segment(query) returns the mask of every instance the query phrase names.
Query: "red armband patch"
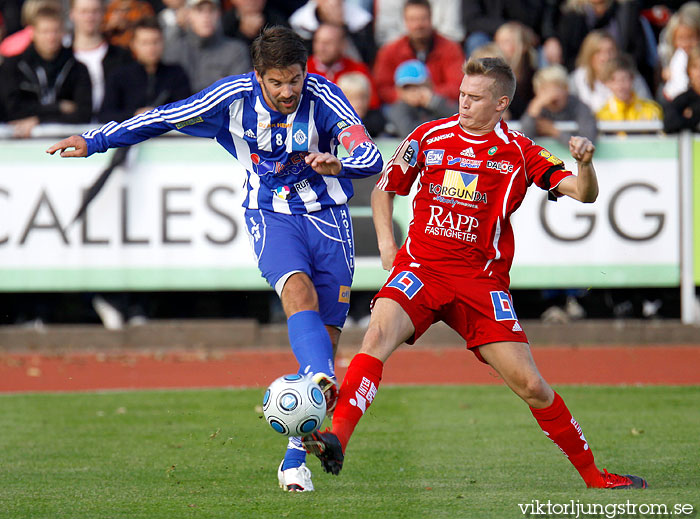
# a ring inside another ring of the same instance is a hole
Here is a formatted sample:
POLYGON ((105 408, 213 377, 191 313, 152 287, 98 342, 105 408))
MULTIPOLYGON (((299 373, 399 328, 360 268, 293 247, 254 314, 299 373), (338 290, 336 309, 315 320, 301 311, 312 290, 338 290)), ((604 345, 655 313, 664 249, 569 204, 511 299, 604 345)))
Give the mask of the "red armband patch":
POLYGON ((340 142, 348 151, 351 155, 357 146, 365 142, 372 142, 363 125, 352 125, 342 130, 339 135, 338 138, 340 142))

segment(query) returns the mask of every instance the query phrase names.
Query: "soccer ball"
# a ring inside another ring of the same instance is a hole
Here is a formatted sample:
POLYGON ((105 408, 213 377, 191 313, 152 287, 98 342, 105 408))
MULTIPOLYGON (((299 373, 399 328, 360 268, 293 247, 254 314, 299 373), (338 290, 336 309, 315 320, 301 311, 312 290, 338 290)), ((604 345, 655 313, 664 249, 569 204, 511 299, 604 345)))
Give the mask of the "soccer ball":
POLYGON ((282 376, 275 380, 267 389, 263 397, 263 413, 268 424, 277 432, 286 436, 302 436, 307 435, 318 429, 323 422, 326 412, 326 401, 319 385, 308 376, 296 374, 282 376))

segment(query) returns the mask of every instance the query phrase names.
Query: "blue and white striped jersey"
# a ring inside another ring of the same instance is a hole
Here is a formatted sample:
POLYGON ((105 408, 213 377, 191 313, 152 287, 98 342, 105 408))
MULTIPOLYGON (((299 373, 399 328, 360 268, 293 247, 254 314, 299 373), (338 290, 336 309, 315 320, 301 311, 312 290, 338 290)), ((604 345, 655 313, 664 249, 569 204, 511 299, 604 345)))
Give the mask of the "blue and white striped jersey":
POLYGON ((339 88, 321 76, 307 73, 298 108, 294 113, 286 115, 271 109, 265 101, 255 73, 226 77, 187 99, 161 106, 120 123, 112 121, 99 128, 85 132, 89 155, 115 147, 129 146, 172 130, 195 136, 214 138, 243 165, 247 172, 247 196, 243 204, 245 208, 266 210, 288 214, 302 214, 345 203, 353 196, 352 178, 365 177, 382 171, 383 162, 378 149, 365 132, 360 119, 339 88), (336 154, 340 142, 347 148, 351 156, 341 159, 343 168, 338 176, 325 176, 317 173, 305 163, 304 156, 310 152, 328 152, 336 154))

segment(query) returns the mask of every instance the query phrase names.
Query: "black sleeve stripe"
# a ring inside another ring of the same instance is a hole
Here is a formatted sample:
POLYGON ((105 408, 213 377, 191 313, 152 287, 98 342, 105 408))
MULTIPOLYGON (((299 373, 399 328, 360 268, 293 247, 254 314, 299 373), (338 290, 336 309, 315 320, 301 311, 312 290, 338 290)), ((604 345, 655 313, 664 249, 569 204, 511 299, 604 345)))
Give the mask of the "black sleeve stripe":
POLYGON ((547 190, 551 190, 551 177, 554 172, 559 171, 564 169, 563 163, 562 164, 552 166, 544 173, 543 178, 543 188, 547 190))

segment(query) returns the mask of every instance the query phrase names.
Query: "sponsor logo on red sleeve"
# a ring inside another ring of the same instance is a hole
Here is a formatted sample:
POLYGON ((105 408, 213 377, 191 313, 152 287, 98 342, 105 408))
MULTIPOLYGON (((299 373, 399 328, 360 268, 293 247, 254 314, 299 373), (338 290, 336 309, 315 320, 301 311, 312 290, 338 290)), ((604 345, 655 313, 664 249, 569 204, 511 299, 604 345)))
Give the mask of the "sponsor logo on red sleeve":
POLYGON ((563 164, 563 161, 549 152, 543 149, 539 153, 539 155, 554 165, 558 165, 563 164))

